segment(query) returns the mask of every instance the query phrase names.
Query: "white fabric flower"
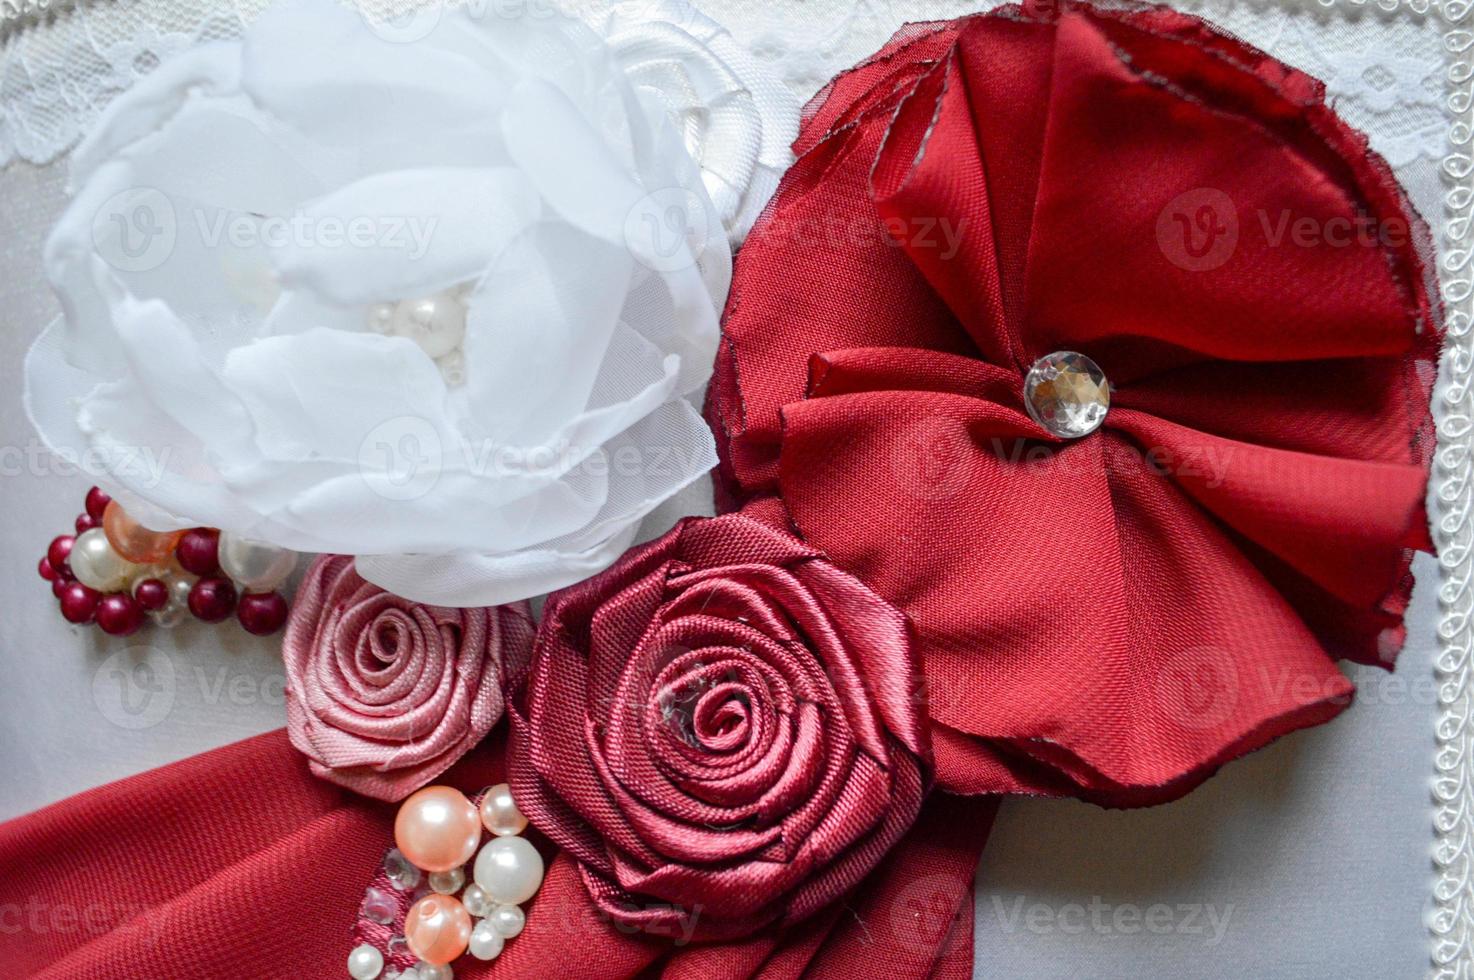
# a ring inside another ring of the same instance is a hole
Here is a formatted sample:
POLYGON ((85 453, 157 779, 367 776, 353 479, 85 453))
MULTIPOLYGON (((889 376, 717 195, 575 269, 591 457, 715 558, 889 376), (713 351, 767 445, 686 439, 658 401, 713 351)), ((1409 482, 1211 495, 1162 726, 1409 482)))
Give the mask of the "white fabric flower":
POLYGON ((641 517, 715 464, 711 435, 688 399, 709 377, 730 275, 731 251, 698 169, 661 101, 633 85, 589 26, 521 4, 474 12, 437 11, 433 22, 380 25, 324 0, 271 10, 237 42, 205 44, 167 62, 110 106, 72 160, 78 193, 48 242, 45 265, 65 310, 27 355, 27 410, 53 449, 92 454, 135 516, 156 528, 205 524, 295 550, 357 555, 361 575, 395 594, 443 605, 492 605, 538 594, 584 579, 612 562, 633 540, 641 517))
POLYGON ((760 63, 719 24, 697 10, 690 0, 621 0, 592 21, 607 40, 628 77, 643 90, 655 93, 684 135, 688 149, 702 168, 704 182, 735 247, 740 244, 773 194, 784 171, 793 163, 792 145, 798 135, 801 106, 793 92, 760 63))

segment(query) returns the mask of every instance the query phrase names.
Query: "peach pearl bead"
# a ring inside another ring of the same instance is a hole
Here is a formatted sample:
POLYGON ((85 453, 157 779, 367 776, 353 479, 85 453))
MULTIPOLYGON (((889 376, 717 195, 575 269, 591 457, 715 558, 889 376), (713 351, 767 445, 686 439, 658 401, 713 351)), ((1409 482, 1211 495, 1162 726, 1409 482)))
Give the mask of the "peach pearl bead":
POLYGON ((445 786, 432 786, 421 789, 406 799, 398 812, 395 823, 395 838, 398 849, 415 866, 427 872, 448 871, 466 864, 475 854, 481 838, 481 823, 477 809, 466 796, 454 788, 445 786))
POLYGON ((171 555, 183 532, 157 532, 144 527, 128 515, 117 501, 113 500, 108 503, 104 511, 102 522, 104 533, 115 551, 127 561, 137 564, 151 564, 163 561, 171 555))
POLYGON ((410 950, 423 961, 437 965, 448 964, 466 952, 472 932, 471 917, 460 902, 450 895, 431 894, 417 902, 408 912, 405 923, 405 937, 410 950))

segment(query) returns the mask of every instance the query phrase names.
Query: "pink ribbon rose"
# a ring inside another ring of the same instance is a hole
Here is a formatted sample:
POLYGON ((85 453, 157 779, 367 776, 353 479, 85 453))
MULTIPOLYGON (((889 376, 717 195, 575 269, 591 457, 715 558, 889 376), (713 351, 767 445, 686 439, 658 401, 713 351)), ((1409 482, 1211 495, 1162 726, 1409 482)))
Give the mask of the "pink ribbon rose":
POLYGON ((516 673, 528 660, 534 628, 527 602, 484 608, 447 608, 416 603, 369 584, 354 571, 352 556, 322 555, 311 565, 296 597, 284 641, 288 730, 293 745, 307 756, 314 775, 368 796, 390 801, 399 801, 443 772, 483 738, 503 714, 502 672, 516 673))

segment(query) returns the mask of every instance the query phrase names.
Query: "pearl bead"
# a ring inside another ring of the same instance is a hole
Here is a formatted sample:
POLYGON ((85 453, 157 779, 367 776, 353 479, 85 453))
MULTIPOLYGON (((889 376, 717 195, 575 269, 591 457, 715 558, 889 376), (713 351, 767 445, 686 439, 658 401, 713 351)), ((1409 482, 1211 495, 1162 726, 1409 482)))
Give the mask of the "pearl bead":
POLYGON ((218 559, 221 569, 246 592, 270 592, 282 584, 291 574, 297 563, 297 553, 266 544, 221 532, 218 543, 218 559))
POLYGON ((105 593, 120 591, 125 587, 130 576, 131 564, 118 554, 109 542, 103 528, 93 528, 77 536, 68 558, 71 569, 76 579, 94 590, 105 593))
POLYGON ((96 520, 103 520, 105 509, 112 499, 109 495, 98 487, 94 486, 88 490, 85 500, 85 511, 96 520))
POLYGON ((170 593, 168 585, 163 581, 156 578, 147 578, 135 582, 132 592, 135 599, 141 608, 147 611, 156 611, 163 608, 168 602, 170 593))
POLYGON ((95 609, 95 620, 104 633, 116 636, 128 636, 138 631, 145 619, 144 611, 135 600, 125 594, 120 593, 103 596, 95 609))
POLYGON ((101 598, 100 593, 79 582, 64 583, 60 597, 62 614, 67 621, 79 625, 90 622, 93 618, 101 598))
POLYGON ((544 866, 542 857, 526 839, 518 836, 506 836, 493 838, 478 854, 474 867, 474 880, 487 894, 499 903, 520 904, 533 897, 544 878, 544 866))
POLYGON ((242 595, 237 606, 237 616, 243 628, 253 635, 266 636, 277 632, 285 623, 290 612, 286 601, 278 592, 254 593, 242 595))
POLYGON ((466 310, 455 295, 443 291, 432 296, 399 302, 394 309, 392 331, 395 335, 412 340, 432 359, 443 356, 458 348, 464 337, 466 322, 466 310))
POLYGON ((347 965, 349 976, 355 980, 375 980, 380 974, 383 968, 384 960, 382 953, 372 945, 362 944, 353 949, 349 955, 347 965))
POLYGON ((453 388, 464 384, 466 379, 466 364, 464 354, 459 348, 435 359, 436 363, 447 386, 453 388))
POLYGON ((526 922, 525 914, 519 906, 510 904, 503 904, 496 907, 493 912, 487 919, 500 935, 507 939, 512 939, 519 935, 524 929, 526 922))
POLYGON ((484 918, 492 914, 495 909, 496 905, 480 886, 473 883, 466 887, 461 897, 462 904, 474 918, 484 918))
POLYGON ((182 609, 188 609, 189 597, 197 578, 188 574, 170 578, 166 580, 170 591, 170 604, 178 605, 182 609))
POLYGON ((461 890, 465 883, 465 872, 460 866, 443 871, 432 872, 428 878, 429 887, 436 893, 451 895, 461 890))
POLYGON ((234 585, 227 579, 219 577, 206 577, 195 582, 189 593, 188 609, 199 620, 209 623, 221 622, 234 611, 237 597, 234 585))
POLYGON ((505 942, 505 937, 493 927, 492 923, 483 921, 474 928, 471 934, 469 942, 469 952, 479 960, 488 961, 496 958, 503 950, 505 942))
POLYGON ((453 971, 449 964, 433 964, 422 962, 415 966, 416 980, 453 980, 453 971))
POLYGON ((489 788, 485 792, 480 805, 480 815, 482 823, 489 832, 498 836, 508 836, 520 834, 527 826, 528 821, 515 804, 508 784, 503 783, 489 788))
POLYGON ((184 532, 176 548, 176 558, 183 569, 197 576, 207 576, 215 574, 218 569, 218 531, 210 528, 195 528, 184 532))
POLYGON ((395 306, 391 303, 376 303, 369 307, 366 318, 368 327, 372 332, 380 334, 389 334, 393 330, 395 315, 395 306))
POLYGON ((431 894, 415 903, 408 912, 405 923, 405 935, 409 948, 416 956, 430 964, 438 965, 449 963, 465 952, 472 932, 471 918, 458 901, 450 896, 431 894))
POLYGON ((70 578, 73 574, 69 566, 69 556, 75 544, 75 538, 71 535, 60 535, 53 539, 48 547, 47 556, 47 561, 58 575, 64 578, 70 578))
POLYGON ((127 514, 115 499, 107 503, 102 520, 102 526, 109 542, 117 553, 130 562, 146 565, 162 561, 171 555, 183 533, 182 531, 158 532, 146 528, 127 514))
POLYGON ((398 812, 395 823, 396 844, 405 857, 416 866, 430 872, 449 870, 463 865, 472 858, 480 841, 481 831, 476 809, 463 794, 451 787, 433 786, 421 789, 406 799, 398 812))

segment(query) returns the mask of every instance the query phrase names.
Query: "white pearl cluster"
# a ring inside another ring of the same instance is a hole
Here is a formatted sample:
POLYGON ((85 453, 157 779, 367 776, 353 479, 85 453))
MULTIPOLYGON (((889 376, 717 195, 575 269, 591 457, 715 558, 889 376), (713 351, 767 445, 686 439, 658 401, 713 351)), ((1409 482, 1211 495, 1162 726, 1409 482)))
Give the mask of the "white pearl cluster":
POLYGON ((456 287, 429 296, 389 303, 378 303, 370 307, 367 316, 369 328, 377 333, 410 339, 436 362, 448 386, 455 387, 465 382, 465 361, 461 346, 465 335, 467 320, 467 287, 456 287))
MULTIPOLYGON (((481 847, 470 867, 472 880, 467 884, 466 866, 423 874, 396 848, 385 856, 384 869, 391 885, 402 892, 417 892, 423 883, 432 892, 447 896, 460 892, 460 902, 474 923, 465 952, 483 961, 493 960, 503 952, 506 942, 520 935, 526 924, 526 914, 520 906, 535 895, 545 877, 544 859, 522 835, 529 823, 516 804, 506 783, 487 788, 480 796, 478 810, 481 826, 492 836, 481 847)), ((347 962, 349 976, 355 980, 447 980, 453 979, 452 967, 421 961, 406 971, 385 973, 385 957, 382 951, 367 943, 354 947, 347 962)), ((389 917, 388 910, 368 917, 384 925, 389 917)), ((371 886, 368 897, 378 901, 388 897, 371 886)), ((401 936, 390 941, 391 950, 406 940, 401 936)))
POLYGON ((507 940, 514 938, 522 932, 526 919, 520 905, 531 899, 541 885, 545 871, 541 855, 521 834, 529 822, 517 807, 507 784, 498 784, 487 789, 482 795, 479 809, 483 827, 494 836, 480 850, 473 864, 473 883, 462 895, 462 903, 477 922, 473 928, 468 950, 472 956, 484 961, 493 960, 501 953, 507 940))

